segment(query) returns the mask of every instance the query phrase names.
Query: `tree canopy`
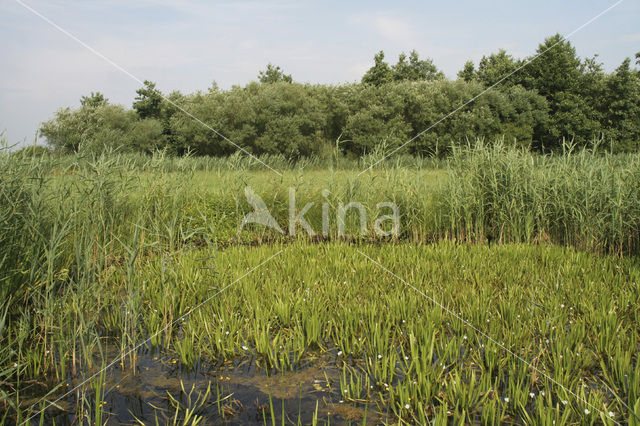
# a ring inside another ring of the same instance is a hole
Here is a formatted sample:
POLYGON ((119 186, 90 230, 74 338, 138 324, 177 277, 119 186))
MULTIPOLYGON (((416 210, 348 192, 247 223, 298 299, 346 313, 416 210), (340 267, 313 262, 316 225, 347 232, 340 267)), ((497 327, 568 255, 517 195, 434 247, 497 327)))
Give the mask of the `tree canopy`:
POLYGON ((361 83, 334 85, 298 84, 279 67, 270 63, 258 75, 258 81, 222 91, 214 82, 208 91, 185 94, 173 91, 165 97, 152 81, 147 81, 138 89, 131 110, 111 103, 101 92, 94 92, 80 98, 80 108, 61 108, 53 119, 41 124, 41 134, 54 149, 64 151, 100 150, 109 147, 121 150, 150 152, 156 149, 166 149, 177 154, 192 152, 202 155, 230 155, 238 148, 219 135, 223 135, 254 154, 281 154, 291 158, 318 155, 334 150, 337 140, 344 155, 359 156, 381 148, 394 149, 415 138, 403 148, 404 152, 420 155, 446 155, 453 146, 480 137, 490 140, 501 138, 518 145, 541 151, 561 150, 564 139, 585 146, 604 139, 608 148, 615 151, 637 151, 640 139, 640 71, 633 66, 640 64, 640 53, 623 61, 613 72, 606 73, 596 57, 580 59, 569 41, 557 34, 544 40, 530 57, 518 59, 502 49, 481 58, 477 65, 472 61, 465 62, 454 81, 448 80, 430 58, 421 58, 415 50, 400 54, 394 66, 387 64, 383 50, 375 54, 373 66, 363 75, 361 83), (455 109, 457 113, 439 121, 455 109))
POLYGON ((284 74, 283 70, 278 66, 274 66, 273 64, 269 63, 264 71, 260 71, 258 77, 260 83, 267 84, 272 83, 283 82, 292 83, 292 76, 290 75, 284 74))

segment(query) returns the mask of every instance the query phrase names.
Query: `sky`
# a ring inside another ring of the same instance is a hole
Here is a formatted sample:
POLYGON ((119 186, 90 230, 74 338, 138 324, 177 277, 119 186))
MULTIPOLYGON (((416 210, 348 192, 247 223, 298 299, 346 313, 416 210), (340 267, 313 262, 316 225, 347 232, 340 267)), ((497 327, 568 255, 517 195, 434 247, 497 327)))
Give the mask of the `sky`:
MULTIPOLYGON (((452 79, 467 60, 479 61, 482 57, 503 48, 516 57, 530 57, 545 38, 556 33, 568 35, 614 4, 616 0, 457 1, 453 2, 419 1, 300 1, 108 0, 0 0, 0 133, 4 132, 9 144, 33 144, 40 123, 53 117, 57 109, 67 106, 77 107, 81 96, 100 90, 113 103, 130 107, 142 80, 152 80, 165 94, 175 89, 185 93, 208 89, 214 81, 223 89, 249 83, 270 62, 278 65, 297 82, 336 84, 358 81, 372 64, 374 53, 384 49, 388 63, 395 63, 399 53, 416 49, 421 57, 429 57, 452 79), (77 39, 73 39, 28 9, 26 5, 77 39)), ((640 51, 640 0, 625 0, 572 35, 570 40, 582 58, 597 55, 607 71, 614 70, 624 59, 640 51)))

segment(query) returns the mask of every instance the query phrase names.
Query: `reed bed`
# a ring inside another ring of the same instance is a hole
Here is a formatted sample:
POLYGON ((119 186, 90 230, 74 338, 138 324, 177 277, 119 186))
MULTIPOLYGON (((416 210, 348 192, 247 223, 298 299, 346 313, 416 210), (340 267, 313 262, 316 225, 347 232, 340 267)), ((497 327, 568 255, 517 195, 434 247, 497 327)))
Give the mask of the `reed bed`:
MULTIPOLYGON (((129 156, 110 153, 86 158, 0 154, 0 422, 52 422, 56 408, 42 409, 82 379, 124 353, 121 361, 77 390, 67 410, 78 420, 99 424, 109 417, 108 407, 103 407, 104 385, 114 368, 135 371, 139 354, 157 350, 187 371, 197 365, 251 356, 269 374, 298 370, 311 356, 328 357, 341 376, 331 386, 341 399, 331 402, 389 415, 392 422, 577 423, 636 422, 640 414, 639 319, 635 308, 640 298, 637 256, 640 214, 639 157, 582 150, 544 158, 497 143, 490 146, 480 143, 455 151, 449 160, 390 159, 358 177, 358 173, 381 156, 352 161, 339 158, 280 164, 281 177, 242 158, 218 159, 129 156), (295 188, 298 211, 309 201, 315 204, 305 217, 317 232, 322 228, 322 203, 329 205, 330 234, 313 239, 300 230, 296 237, 253 225, 237 230, 244 214, 251 211, 243 191, 248 185, 259 194, 283 229, 287 226, 289 188, 295 188), (380 239, 370 230, 374 218, 381 213, 376 203, 393 201, 402 213, 399 236, 380 239), (347 237, 337 234, 335 216, 338 203, 361 202, 369 213, 366 233, 360 235, 357 214, 347 216, 347 237), (357 248, 441 303, 433 303, 356 252, 357 248), (282 248, 286 253, 226 289, 227 285, 282 248), (222 293, 183 320, 182 315, 222 289, 222 293), (482 330, 510 350, 494 344, 476 330, 482 330), (130 349, 154 336, 135 352, 130 349), (470 322, 461 323, 451 311, 470 322)), ((187 405, 175 405, 175 422, 202 422, 194 407, 220 402, 217 416, 224 417, 226 396, 216 388, 190 394, 187 405)), ((282 416, 271 403, 268 422, 282 416)), ((320 422, 318 411, 304 421, 320 422)))
POLYGON ((620 156, 584 149, 575 151, 567 146, 563 155, 549 156, 537 156, 526 151, 509 148, 500 142, 489 146, 480 142, 473 146, 459 150, 453 155, 449 168, 449 178, 439 199, 440 227, 449 230, 451 236, 471 241, 524 242, 549 241, 564 245, 570 245, 593 251, 620 254, 637 254, 640 247, 640 155, 634 154, 620 156))

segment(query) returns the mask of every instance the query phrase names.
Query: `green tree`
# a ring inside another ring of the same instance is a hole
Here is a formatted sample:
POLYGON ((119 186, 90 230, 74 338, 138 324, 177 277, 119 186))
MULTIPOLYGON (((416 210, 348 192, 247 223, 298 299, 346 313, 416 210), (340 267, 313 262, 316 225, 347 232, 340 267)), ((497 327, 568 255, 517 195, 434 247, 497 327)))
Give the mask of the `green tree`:
POLYGON ((136 91, 137 95, 133 104, 133 108, 138 114, 141 119, 149 118, 154 118, 158 119, 162 117, 163 102, 164 100, 161 92, 156 88, 156 84, 150 81, 146 80, 144 82, 144 87, 139 89, 136 91))
POLYGON ((640 139, 640 79, 637 72, 631 69, 631 58, 626 58, 610 77, 607 83, 607 94, 605 98, 608 102, 607 109, 605 113, 605 122, 609 132, 609 137, 615 151, 624 151, 637 150, 640 139))
POLYGON ((540 141, 546 149, 560 149, 563 138, 569 139, 583 145, 589 142, 598 135, 600 125, 595 114, 583 92, 585 66, 577 56, 573 46, 559 34, 546 38, 537 50, 537 54, 523 70, 522 82, 527 88, 535 90, 547 99, 551 119, 549 125, 546 129, 539 129, 543 132, 535 138, 540 141))
POLYGON ((284 74, 283 70, 279 66, 275 66, 269 62, 265 71, 260 71, 258 75, 259 81, 260 83, 267 84, 281 82, 292 83, 292 76, 284 74))
POLYGON ((462 80, 466 82, 476 81, 478 79, 477 75, 473 61, 469 60, 464 63, 463 69, 458 72, 457 77, 462 80))
POLYGON ((545 39, 544 43, 540 44, 535 53, 539 56, 531 61, 523 70, 525 74, 525 85, 529 88, 535 89, 542 95, 550 99, 556 94, 566 92, 574 94, 578 92, 582 68, 582 64, 576 53, 575 49, 568 40, 565 40, 559 33, 545 39))
POLYGON ((430 58, 421 60, 416 50, 411 50, 408 63, 406 53, 400 53, 397 64, 392 67, 393 75, 393 79, 396 81, 431 81, 443 79, 445 75, 440 71, 439 71, 430 58))
POLYGON ((362 83, 368 85, 379 86, 391 82, 393 79, 393 72, 389 65, 384 61, 385 54, 381 49, 374 57, 374 66, 369 69, 365 74, 362 79, 362 83))
POLYGON ((104 97, 103 93, 97 92, 91 92, 90 96, 82 96, 80 100, 81 106, 86 107, 96 108, 102 106, 108 105, 108 99, 104 97))
POLYGON ((510 75, 521 65, 520 61, 515 59, 502 48, 499 51, 488 56, 483 56, 478 65, 477 75, 477 79, 487 87, 492 86, 500 82, 500 85, 511 86, 518 83, 518 75, 510 75))

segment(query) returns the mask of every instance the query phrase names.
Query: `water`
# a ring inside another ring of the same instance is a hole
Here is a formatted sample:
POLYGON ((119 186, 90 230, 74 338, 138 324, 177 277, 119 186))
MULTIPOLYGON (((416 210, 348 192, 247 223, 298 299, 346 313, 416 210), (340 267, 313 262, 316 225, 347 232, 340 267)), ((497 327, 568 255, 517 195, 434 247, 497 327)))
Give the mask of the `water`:
MULTIPOLYGON (((254 358, 246 357, 236 361, 213 365, 202 362, 189 369, 183 368, 177 360, 157 355, 141 353, 137 355, 135 373, 129 368, 114 367, 108 370, 103 385, 103 422, 110 425, 123 424, 162 424, 172 423, 177 410, 180 425, 184 420, 188 408, 195 416, 202 417, 202 424, 249 425, 256 424, 272 424, 272 412, 277 424, 282 424, 283 412, 286 424, 310 424, 316 416, 322 425, 328 420, 333 424, 360 424, 365 416, 367 424, 380 423, 384 417, 375 408, 362 405, 346 403, 340 400, 339 371, 331 359, 321 356, 313 357, 291 372, 272 373, 259 366, 254 358)), ((57 403, 63 410, 52 407, 46 411, 45 424, 54 423, 64 425, 78 424, 77 407, 83 405, 83 392, 85 409, 93 416, 96 400, 92 387, 88 384, 57 403)), ((68 382, 62 389, 71 389, 79 384, 80 380, 68 382)))

